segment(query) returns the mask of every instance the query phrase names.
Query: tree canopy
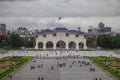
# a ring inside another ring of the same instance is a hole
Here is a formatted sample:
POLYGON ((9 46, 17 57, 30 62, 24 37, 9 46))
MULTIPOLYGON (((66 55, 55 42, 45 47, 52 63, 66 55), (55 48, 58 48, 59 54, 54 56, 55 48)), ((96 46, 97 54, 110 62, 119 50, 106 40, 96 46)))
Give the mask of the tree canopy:
POLYGON ((17 34, 11 33, 13 34, 11 34, 8 36, 0 36, 0 48, 7 48, 5 47, 9 48, 8 47, 12 49, 13 47, 13 49, 17 49, 24 46, 24 47, 29 48, 33 48, 35 45, 35 38, 33 37, 29 38, 31 37, 21 37, 17 34))
POLYGON ((109 35, 100 35, 97 40, 97 43, 100 47, 108 49, 119 49, 120 47, 120 35, 113 36, 109 35))

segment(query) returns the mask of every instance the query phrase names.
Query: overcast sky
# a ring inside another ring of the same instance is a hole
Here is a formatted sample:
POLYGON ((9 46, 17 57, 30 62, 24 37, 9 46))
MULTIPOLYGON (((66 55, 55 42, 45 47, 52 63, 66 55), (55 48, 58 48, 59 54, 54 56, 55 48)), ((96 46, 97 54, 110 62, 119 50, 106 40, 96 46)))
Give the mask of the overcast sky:
POLYGON ((66 27, 70 29, 76 29, 77 27, 81 27, 83 31, 87 31, 88 27, 90 26, 97 27, 98 23, 101 21, 103 21, 107 27, 108 26, 109 26, 113 28, 113 30, 118 31, 116 32, 120 31, 120 0, 0 0, 0 23, 4 23, 7 24, 7 29, 16 29, 17 27, 24 26, 30 29, 38 29, 53 28, 57 27, 60 23, 63 27, 66 27), (59 22, 58 17, 60 17, 61 15, 62 18, 59 22))

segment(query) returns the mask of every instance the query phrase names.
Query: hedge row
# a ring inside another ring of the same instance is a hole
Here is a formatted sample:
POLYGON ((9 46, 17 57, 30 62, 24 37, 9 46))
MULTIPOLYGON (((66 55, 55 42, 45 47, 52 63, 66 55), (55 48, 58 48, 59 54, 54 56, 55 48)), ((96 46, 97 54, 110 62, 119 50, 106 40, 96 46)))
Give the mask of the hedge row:
POLYGON ((98 57, 96 58, 97 57, 93 58, 95 57, 89 59, 93 60, 92 61, 99 65, 107 71, 109 72, 119 79, 120 79, 120 72, 113 68, 102 63, 100 62, 102 61, 98 60, 97 61, 98 57))
POLYGON ((30 57, 25 57, 21 60, 20 61, 20 62, 15 65, 11 67, 10 67, 6 70, 0 74, 0 79, 1 79, 6 76, 8 76, 6 75, 14 71, 18 68, 32 58, 30 57))

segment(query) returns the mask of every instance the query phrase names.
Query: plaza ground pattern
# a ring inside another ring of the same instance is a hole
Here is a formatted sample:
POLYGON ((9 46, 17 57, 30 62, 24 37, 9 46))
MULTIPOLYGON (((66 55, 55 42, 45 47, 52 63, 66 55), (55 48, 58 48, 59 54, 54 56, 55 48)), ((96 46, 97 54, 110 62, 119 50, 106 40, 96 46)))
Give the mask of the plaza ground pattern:
POLYGON ((30 56, 34 57, 32 61, 31 61, 27 64, 17 71, 16 71, 12 74, 13 76, 12 80, 38 80, 38 77, 43 77, 44 80, 96 80, 97 77, 97 80, 116 80, 115 78, 99 68, 97 65, 93 64, 94 63, 87 58, 87 57, 94 56, 101 56, 112 57, 110 56, 118 57, 119 59, 120 55, 115 53, 111 51, 28 51, 24 52, 20 51, 11 51, 7 53, 9 54, 2 54, 0 55, 1 57, 12 56, 30 56), (65 66, 60 67, 56 66, 59 64, 58 63, 65 63, 65 66), (89 65, 81 64, 82 62, 89 63, 89 65), (95 70, 96 71, 92 71, 89 69, 94 68, 95 70), (66 57, 64 58, 58 58, 57 60, 57 57, 66 57), (31 66, 34 66, 34 69, 31 69, 31 66), (44 67, 39 67, 37 66, 41 65, 44 67), (53 69, 50 68, 53 67, 53 69), (81 63, 78 63, 79 62, 81 63))

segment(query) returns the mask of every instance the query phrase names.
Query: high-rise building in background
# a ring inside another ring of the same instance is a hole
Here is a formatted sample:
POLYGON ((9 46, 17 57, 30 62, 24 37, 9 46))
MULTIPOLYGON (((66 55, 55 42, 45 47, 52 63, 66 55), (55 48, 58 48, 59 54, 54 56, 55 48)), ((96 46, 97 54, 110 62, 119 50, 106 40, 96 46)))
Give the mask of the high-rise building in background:
POLYGON ((103 22, 101 22, 98 24, 98 28, 103 29, 104 29, 105 25, 103 22))
POLYGON ((24 27, 18 27, 17 30, 12 31, 16 34, 20 35, 20 37, 34 37, 35 36, 33 31, 31 29, 29 30, 28 28, 24 27))
POLYGON ((0 36, 2 36, 6 35, 6 24, 0 24, 0 36))
POLYGON ((99 33, 110 33, 111 31, 111 27, 105 27, 105 24, 102 22, 101 22, 97 25, 99 26, 94 28, 91 26, 89 27, 88 32, 89 33, 96 33, 94 34, 99 33))

